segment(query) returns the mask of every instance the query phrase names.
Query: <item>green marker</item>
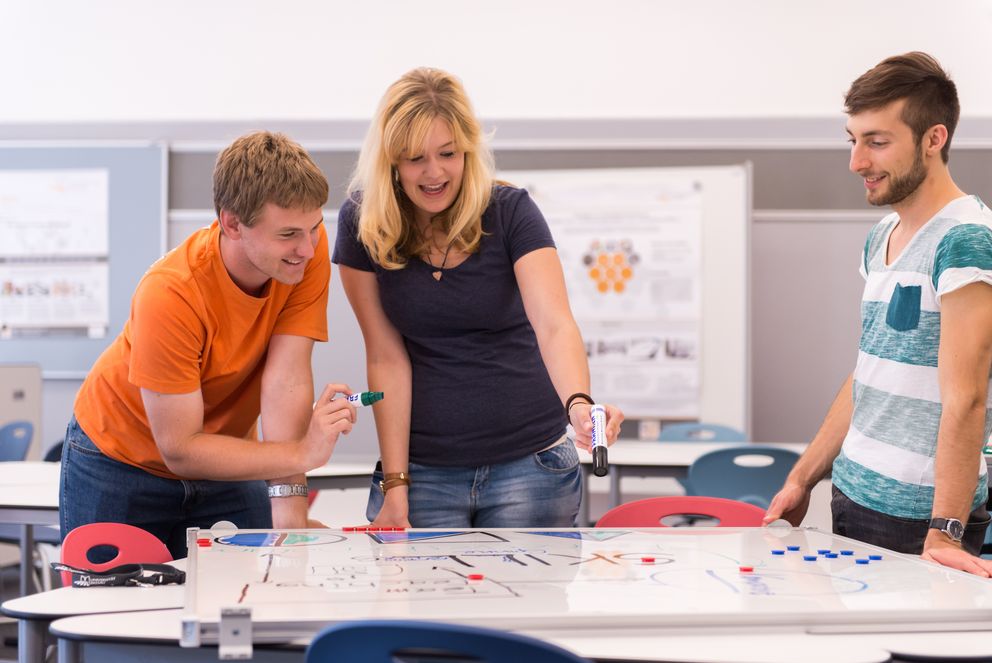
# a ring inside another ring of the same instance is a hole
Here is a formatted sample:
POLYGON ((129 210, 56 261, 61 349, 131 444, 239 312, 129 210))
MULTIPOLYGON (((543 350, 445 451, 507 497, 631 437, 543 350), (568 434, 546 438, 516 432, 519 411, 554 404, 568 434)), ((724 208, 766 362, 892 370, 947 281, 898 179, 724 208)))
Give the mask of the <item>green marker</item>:
POLYGON ((383 399, 385 394, 382 392, 360 392, 347 397, 348 401, 357 407, 369 406, 383 399))

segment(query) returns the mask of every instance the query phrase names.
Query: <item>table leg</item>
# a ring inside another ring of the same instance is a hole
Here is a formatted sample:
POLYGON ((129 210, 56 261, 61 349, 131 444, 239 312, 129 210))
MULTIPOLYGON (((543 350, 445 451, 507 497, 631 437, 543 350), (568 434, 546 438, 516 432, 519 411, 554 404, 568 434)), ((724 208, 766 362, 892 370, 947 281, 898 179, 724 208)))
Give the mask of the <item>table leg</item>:
POLYGON ((27 524, 21 525, 21 532, 20 551, 21 555, 20 572, 20 596, 26 596, 35 593, 33 578, 34 561, 33 556, 34 545, 33 534, 33 525, 27 524))
POLYGON ((58 663, 80 663, 80 649, 79 642, 63 638, 59 638, 58 643, 58 663))
POLYGON ((581 489, 582 490, 580 503, 579 522, 579 527, 591 527, 590 514, 589 470, 586 465, 581 465, 582 484, 581 489))
POLYGON ((620 482, 621 474, 620 467, 614 464, 610 469, 610 509, 619 506, 621 497, 620 494, 620 482))
POLYGON ((47 620, 25 619, 18 620, 18 663, 43 663, 45 656, 45 635, 50 622, 47 620))

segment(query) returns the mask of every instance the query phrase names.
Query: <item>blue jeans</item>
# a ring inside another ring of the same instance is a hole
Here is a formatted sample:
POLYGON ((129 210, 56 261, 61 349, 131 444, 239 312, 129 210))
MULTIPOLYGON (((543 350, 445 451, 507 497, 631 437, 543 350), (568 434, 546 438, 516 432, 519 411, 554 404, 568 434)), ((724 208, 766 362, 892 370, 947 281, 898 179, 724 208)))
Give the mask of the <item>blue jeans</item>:
MULTIPOLYGON (((831 508, 834 533, 898 552, 918 555, 922 553, 924 541, 929 531, 929 520, 906 519, 887 515, 867 508, 855 502, 834 486, 832 490, 831 508)), ((981 505, 970 514, 962 541, 963 549, 978 556, 984 541, 986 529, 991 521, 985 505, 981 505)))
POLYGON ((200 480, 177 480, 162 478, 104 455, 80 427, 74 416, 68 424, 62 457, 59 500, 62 538, 76 526, 96 522, 116 522, 130 524, 149 531, 166 544, 175 559, 186 557, 186 528, 191 527, 208 528, 220 520, 231 521, 240 528, 272 528, 271 509, 264 480, 232 482, 200 480))
MULTIPOLYGON (((570 439, 555 447, 504 463, 473 468, 448 468, 410 463, 409 518, 411 525, 418 528, 525 527, 575 527, 581 495, 581 474, 577 451, 570 439)), ((378 482, 383 478, 378 464, 373 475, 366 515, 369 521, 373 521, 384 503, 378 482)))

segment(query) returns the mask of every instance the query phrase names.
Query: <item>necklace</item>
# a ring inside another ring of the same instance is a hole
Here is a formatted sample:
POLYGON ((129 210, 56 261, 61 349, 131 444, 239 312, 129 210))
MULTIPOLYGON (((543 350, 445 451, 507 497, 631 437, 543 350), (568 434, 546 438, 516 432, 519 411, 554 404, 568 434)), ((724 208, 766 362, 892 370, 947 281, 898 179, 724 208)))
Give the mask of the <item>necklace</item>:
POLYGON ((439 267, 435 267, 429 251, 427 255, 427 260, 434 271, 432 271, 432 275, 436 281, 440 281, 443 274, 442 270, 444 269, 449 252, 453 242, 454 241, 448 243, 448 245, 444 251, 441 263, 439 267))

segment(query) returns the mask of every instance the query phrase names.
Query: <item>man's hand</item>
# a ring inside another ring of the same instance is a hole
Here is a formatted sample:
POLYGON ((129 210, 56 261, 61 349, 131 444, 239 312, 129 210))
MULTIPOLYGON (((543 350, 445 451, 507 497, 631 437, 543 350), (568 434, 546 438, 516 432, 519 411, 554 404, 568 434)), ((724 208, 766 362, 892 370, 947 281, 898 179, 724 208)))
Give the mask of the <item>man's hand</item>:
POLYGON ((977 557, 963 550, 959 542, 953 542, 940 532, 931 529, 924 543, 922 559, 936 563, 940 565, 959 570, 985 578, 992 577, 992 560, 988 560, 977 557))
POLYGON ((302 441, 306 463, 306 471, 326 464, 331 456, 339 435, 350 433, 356 420, 356 409, 345 399, 332 399, 338 393, 350 395, 352 390, 345 384, 328 384, 325 388, 314 406, 307 432, 302 441))
POLYGON ((806 514, 810 500, 810 491, 795 483, 786 483, 783 487, 773 498, 763 519, 763 524, 765 525, 783 518, 795 527, 799 526, 806 514))

